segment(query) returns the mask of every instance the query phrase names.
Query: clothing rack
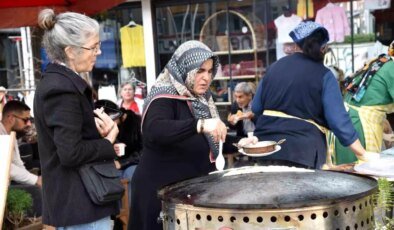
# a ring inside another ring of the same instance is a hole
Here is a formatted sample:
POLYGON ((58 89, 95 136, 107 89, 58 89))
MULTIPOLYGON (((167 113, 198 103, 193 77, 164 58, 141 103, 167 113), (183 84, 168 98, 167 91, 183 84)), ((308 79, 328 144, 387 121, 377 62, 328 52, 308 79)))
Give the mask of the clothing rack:
POLYGON ((133 83, 137 83, 139 87, 140 86, 144 88, 146 87, 146 83, 137 79, 137 78, 134 77, 136 76, 131 76, 130 81, 133 83))

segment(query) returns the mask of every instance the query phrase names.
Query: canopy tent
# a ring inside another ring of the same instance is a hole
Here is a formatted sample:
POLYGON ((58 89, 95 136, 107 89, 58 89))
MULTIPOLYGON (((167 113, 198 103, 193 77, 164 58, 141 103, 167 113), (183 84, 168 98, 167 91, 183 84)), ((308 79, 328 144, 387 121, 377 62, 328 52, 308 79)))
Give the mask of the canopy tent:
POLYGON ((56 13, 68 11, 83 13, 87 15, 92 15, 113 7, 122 3, 126 0, 33 0, 0 0, 0 28, 14 28, 28 26, 33 26, 37 25, 37 18, 39 11, 45 8, 50 8, 54 9, 56 13))

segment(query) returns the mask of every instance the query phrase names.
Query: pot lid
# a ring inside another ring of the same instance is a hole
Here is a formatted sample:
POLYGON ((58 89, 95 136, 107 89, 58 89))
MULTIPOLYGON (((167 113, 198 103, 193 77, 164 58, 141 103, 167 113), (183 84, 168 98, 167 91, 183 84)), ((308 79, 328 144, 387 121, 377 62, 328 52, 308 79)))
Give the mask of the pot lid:
POLYGON ((258 209, 267 208, 272 209, 293 208, 297 208, 320 205, 326 205, 333 204, 345 201, 352 201, 371 194, 377 190, 377 181, 372 178, 360 175, 339 172, 316 170, 311 170, 282 166, 248 166, 250 167, 237 168, 213 173, 209 175, 187 180, 164 187, 159 192, 159 197, 165 202, 180 204, 187 204, 202 207, 218 208, 241 209, 258 209))

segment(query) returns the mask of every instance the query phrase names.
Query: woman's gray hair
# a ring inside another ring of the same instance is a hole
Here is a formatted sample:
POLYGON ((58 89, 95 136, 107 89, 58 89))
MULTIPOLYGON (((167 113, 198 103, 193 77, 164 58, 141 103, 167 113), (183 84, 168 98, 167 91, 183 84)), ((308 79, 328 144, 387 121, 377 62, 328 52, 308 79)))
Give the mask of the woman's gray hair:
POLYGON ((99 25, 97 21, 85 15, 71 12, 67 12, 56 15, 52 9, 44 9, 39 13, 38 20, 38 26, 44 30, 44 32, 42 44, 50 60, 53 61, 66 62, 67 58, 64 49, 68 46, 82 47, 89 38, 99 33, 99 25))
POLYGON ((118 95, 119 99, 121 96, 121 92, 124 87, 124 86, 129 85, 131 86, 134 92, 135 92, 135 85, 131 82, 128 81, 126 82, 121 83, 118 89, 118 95))
POLYGON ((254 83, 250 82, 239 82, 235 87, 234 92, 245 93, 243 94, 250 95, 254 95, 255 93, 255 87, 254 83))

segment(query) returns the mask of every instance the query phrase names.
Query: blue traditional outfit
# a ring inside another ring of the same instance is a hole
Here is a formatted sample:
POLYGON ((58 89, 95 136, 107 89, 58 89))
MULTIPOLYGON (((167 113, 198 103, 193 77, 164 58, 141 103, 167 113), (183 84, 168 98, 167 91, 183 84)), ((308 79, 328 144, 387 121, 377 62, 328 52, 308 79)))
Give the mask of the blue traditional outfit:
MULTIPOLYGON (((325 134, 328 128, 334 132, 343 145, 347 146, 353 143, 358 137, 343 104, 339 86, 332 72, 320 62, 316 61, 302 53, 296 53, 279 60, 270 66, 260 83, 252 103, 252 111, 258 117, 254 134, 261 140, 272 140, 276 141, 285 138, 286 142, 281 145, 281 150, 274 154, 259 159, 260 163, 264 161, 284 163, 291 165, 312 168, 320 168, 326 161, 326 154, 327 150, 325 134)), ((325 37, 322 46, 329 40, 327 30, 315 22, 302 22, 289 34, 300 47, 305 38, 317 31, 323 31, 325 37)))

